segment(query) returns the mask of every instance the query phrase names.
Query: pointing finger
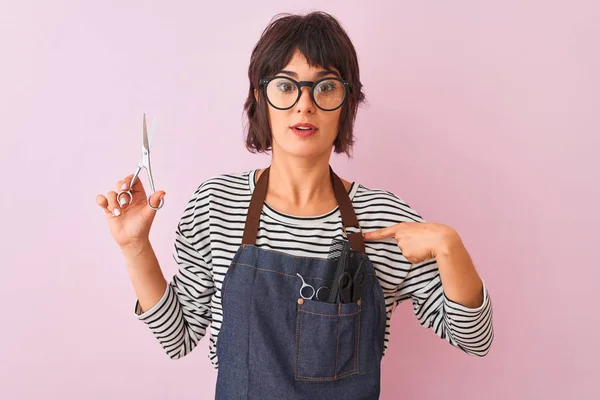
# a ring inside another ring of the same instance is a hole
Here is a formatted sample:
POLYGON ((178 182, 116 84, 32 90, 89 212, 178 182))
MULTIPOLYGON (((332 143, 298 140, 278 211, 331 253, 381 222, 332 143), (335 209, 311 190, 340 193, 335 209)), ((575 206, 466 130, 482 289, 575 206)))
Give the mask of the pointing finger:
POLYGON ((365 240, 377 240, 396 237, 395 236, 398 229, 399 224, 384 228, 383 228, 368 232, 365 232, 363 236, 365 240))

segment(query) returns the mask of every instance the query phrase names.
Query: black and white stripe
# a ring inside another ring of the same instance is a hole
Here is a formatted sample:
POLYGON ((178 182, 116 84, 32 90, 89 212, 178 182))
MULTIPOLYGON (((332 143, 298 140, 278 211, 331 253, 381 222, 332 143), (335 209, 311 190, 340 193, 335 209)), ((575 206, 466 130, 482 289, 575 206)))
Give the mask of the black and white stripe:
MULTIPOLYGON (((188 355, 210 328, 210 348, 209 359, 218 368, 215 343, 222 322, 221 291, 222 282, 233 257, 241 242, 247 210, 255 183, 256 170, 243 173, 216 176, 202 183, 192 196, 177 227, 173 255, 179 269, 159 302, 142 314, 136 301, 135 312, 138 318, 146 323, 170 357, 175 359, 188 355)), ((385 295, 387 309, 386 348, 389 340, 391 315, 397 304, 410 298, 415 315, 424 327, 432 328, 438 336, 467 353, 478 356, 486 355, 493 340, 492 311, 491 301, 484 284, 484 303, 476 309, 468 308, 448 300, 443 291, 436 263, 433 259, 413 266, 404 258, 394 239, 366 243, 366 251, 374 266, 385 295)), ((340 214, 338 208, 318 217, 296 217, 280 213, 265 204, 262 212, 256 246, 300 256, 328 258, 333 240, 343 238, 340 214)), ((422 218, 403 201, 389 191, 370 189, 354 182, 348 192, 363 231, 378 229, 404 221, 424 222, 422 218)))

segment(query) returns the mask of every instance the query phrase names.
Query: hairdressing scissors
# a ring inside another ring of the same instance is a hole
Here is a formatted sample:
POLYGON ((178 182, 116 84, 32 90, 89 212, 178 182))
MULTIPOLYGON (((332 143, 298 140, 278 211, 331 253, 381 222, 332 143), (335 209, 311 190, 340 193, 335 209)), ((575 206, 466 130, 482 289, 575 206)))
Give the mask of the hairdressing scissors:
POLYGON ((341 274, 338 279, 339 294, 341 303, 357 302, 361 298, 363 290, 365 278, 365 273, 363 265, 366 259, 364 257, 352 275, 347 271, 345 271, 341 274))
POLYGON ((320 287, 315 291, 314 287, 308 284, 306 284, 302 276, 298 273, 297 272, 297 276, 299 276, 302 281, 302 285, 299 292, 301 297, 304 299, 306 299, 310 300, 316 297, 317 300, 323 301, 328 298, 328 293, 327 293, 322 297, 319 295, 321 290, 325 289, 326 290, 330 290, 330 288, 326 286, 322 286, 320 287), (310 296, 306 296, 302 293, 304 288, 308 288, 312 291, 310 296))
POLYGON ((364 285, 366 274, 363 265, 367 258, 363 258, 359 264, 354 274, 352 285, 352 302, 357 302, 362 296, 364 285))
POLYGON ((164 204, 164 198, 161 198, 158 207, 155 207, 150 204, 150 197, 155 191, 150 162, 150 149, 156 123, 156 118, 154 119, 152 128, 150 132, 150 136, 148 136, 145 113, 144 112, 143 123, 143 129, 142 152, 140 161, 139 161, 137 169, 127 190, 120 191, 117 196, 117 200, 120 204, 120 197, 126 195, 129 197, 127 204, 131 204, 133 197, 131 190, 137 177, 142 169, 146 169, 148 175, 150 186, 152 192, 148 198, 148 204, 152 209, 157 210, 161 208, 164 204))

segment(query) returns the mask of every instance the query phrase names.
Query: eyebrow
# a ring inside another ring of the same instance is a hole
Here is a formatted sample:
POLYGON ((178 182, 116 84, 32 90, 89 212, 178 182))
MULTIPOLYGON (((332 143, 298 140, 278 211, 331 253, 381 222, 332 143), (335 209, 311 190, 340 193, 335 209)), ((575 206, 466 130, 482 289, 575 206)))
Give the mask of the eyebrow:
MULTIPOLYGON (((318 72, 316 76, 317 79, 328 75, 333 74, 340 78, 340 75, 335 71, 329 69, 325 69, 318 72)), ((294 78, 298 79, 298 75, 296 72, 284 70, 280 70, 279 74, 286 74, 294 78)))

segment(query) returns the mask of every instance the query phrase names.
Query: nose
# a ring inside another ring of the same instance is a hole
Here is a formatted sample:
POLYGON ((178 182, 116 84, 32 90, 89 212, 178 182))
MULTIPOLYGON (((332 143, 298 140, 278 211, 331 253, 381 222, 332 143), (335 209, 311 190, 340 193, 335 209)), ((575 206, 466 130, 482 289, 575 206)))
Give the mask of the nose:
POLYGON ((301 94, 296 105, 297 112, 300 113, 306 112, 307 113, 313 113, 315 109, 315 106, 312 99, 310 92, 310 87, 301 87, 301 94))

